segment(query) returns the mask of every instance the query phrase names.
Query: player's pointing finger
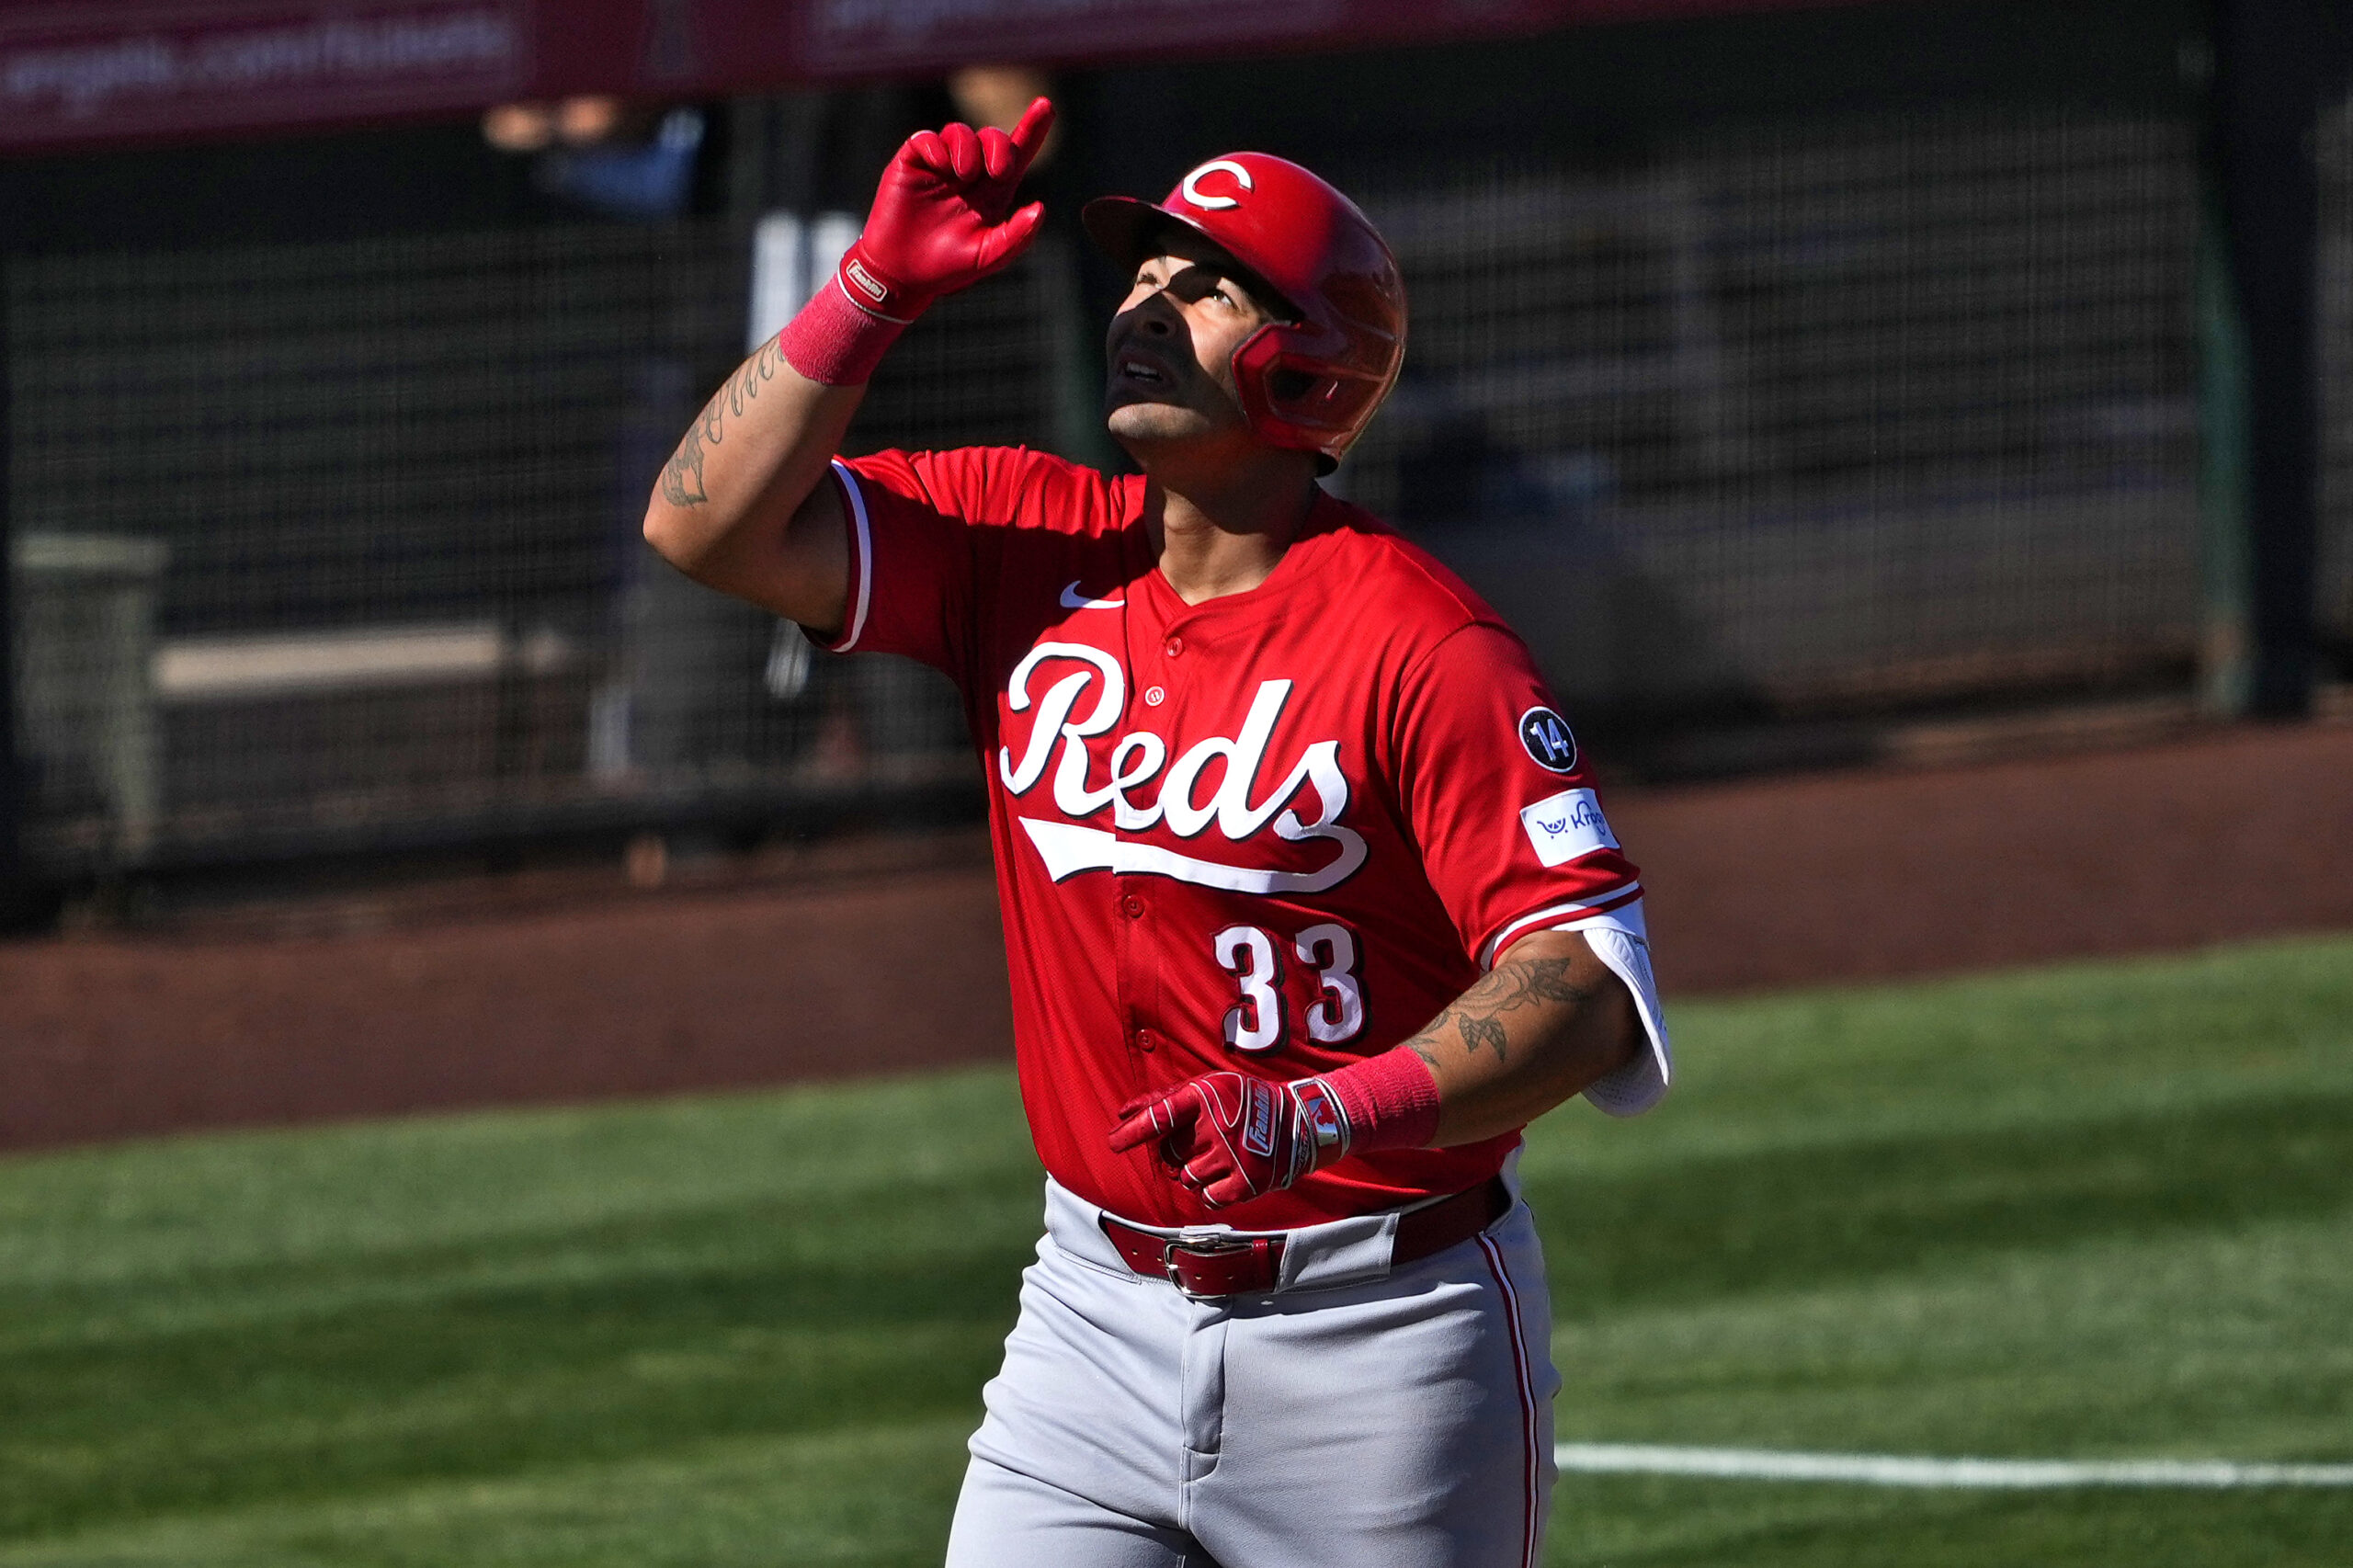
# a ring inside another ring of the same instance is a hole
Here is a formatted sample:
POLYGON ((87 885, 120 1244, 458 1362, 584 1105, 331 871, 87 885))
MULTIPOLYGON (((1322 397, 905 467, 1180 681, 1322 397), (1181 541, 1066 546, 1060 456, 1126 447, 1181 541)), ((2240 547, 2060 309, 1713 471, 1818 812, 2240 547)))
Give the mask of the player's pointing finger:
POLYGON ((1108 1133, 1108 1142, 1112 1151, 1123 1153, 1165 1135, 1176 1125, 1173 1111, 1167 1099, 1158 1099, 1129 1110, 1108 1133))
POLYGON ((1019 157, 1013 171, 1017 177, 1026 170, 1042 146, 1051 130, 1055 117, 1054 107, 1050 99, 1040 97, 1031 103, 1010 134, 1010 140, 1019 157))

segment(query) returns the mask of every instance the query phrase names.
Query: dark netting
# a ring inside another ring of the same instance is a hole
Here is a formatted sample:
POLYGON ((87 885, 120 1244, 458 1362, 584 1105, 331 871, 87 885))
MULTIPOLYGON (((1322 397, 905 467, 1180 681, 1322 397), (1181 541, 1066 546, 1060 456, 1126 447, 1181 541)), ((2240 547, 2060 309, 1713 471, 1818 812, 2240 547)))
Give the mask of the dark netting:
MULTIPOLYGON (((749 218, 10 259, 8 267, 17 659, 37 856, 64 866, 649 823, 972 779, 961 711, 944 681, 903 661, 830 661, 770 618, 685 583, 638 541, 644 494, 690 415, 743 352, 752 237, 749 218)), ((2188 687, 2200 625, 2193 279, 2198 222, 2195 129, 2184 119, 2012 108, 1749 124, 1690 133, 1577 165, 1334 169, 1393 238, 1414 301, 1406 379, 1335 483, 1453 560, 1529 637, 1580 719, 1690 732, 1732 718, 1849 712, 1979 699, 2188 687)), ((1100 322, 1080 319, 1071 255, 1051 246, 926 318, 885 363, 851 445, 1084 444, 1100 322)), ((2322 619, 2352 637, 2353 128, 2339 111, 2323 136, 2327 420, 2322 619)))
POLYGON ((2322 116, 2316 149, 2320 174, 2320 247, 2318 262, 2322 415, 2317 614, 2323 639, 2334 643, 2346 674, 2353 676, 2353 101, 2347 101, 2322 116))
MULTIPOLYGON (((648 489, 690 415, 743 352, 749 240, 741 224, 573 225, 415 238, 12 259, 9 266, 17 634, 37 858, 64 863, 396 843, 691 813, 718 801, 890 788, 971 771, 953 694, 927 672, 816 661, 772 619, 685 583, 642 547, 638 529, 648 489)), ((939 309, 910 335, 877 386, 859 441, 1037 440, 1043 403, 1033 269, 1020 267, 939 309)))
POLYGON ((1789 712, 2029 688, 2099 688, 2187 677, 2198 625, 2192 266, 2198 227, 2193 131, 2179 122, 2014 111, 1750 126, 1684 138, 1611 173, 1518 166, 1369 189, 1367 203, 1401 254, 1415 312, 1405 382, 1346 472, 1351 493, 1415 528, 1520 624, 1578 710, 1662 722, 1734 711, 1789 712))

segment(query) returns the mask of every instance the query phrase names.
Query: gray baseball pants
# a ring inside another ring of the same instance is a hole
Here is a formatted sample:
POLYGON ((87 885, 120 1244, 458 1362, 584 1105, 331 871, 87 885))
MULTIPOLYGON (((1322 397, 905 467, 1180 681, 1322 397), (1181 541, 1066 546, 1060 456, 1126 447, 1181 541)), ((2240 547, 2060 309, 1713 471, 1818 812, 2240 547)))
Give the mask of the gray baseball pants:
POLYGON ((1046 1233, 1026 1275, 1002 1372, 989 1383, 948 1551, 948 1568, 1527 1568, 1538 1562, 1553 1479, 1549 1304, 1539 1243, 1524 1203, 1472 1240, 1392 1270, 1388 1262, 1393 1215, 1354 1219, 1292 1232, 1275 1295, 1197 1301, 1130 1269, 1097 1225, 1100 1210, 1049 1181, 1046 1233))

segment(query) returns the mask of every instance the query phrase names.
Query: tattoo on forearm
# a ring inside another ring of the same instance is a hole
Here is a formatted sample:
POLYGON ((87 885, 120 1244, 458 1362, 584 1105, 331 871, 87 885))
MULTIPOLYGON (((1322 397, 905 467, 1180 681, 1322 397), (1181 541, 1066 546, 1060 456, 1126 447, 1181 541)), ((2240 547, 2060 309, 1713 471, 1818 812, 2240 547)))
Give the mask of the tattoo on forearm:
POLYGON ((713 396, 689 426, 683 439, 665 467, 659 484, 664 500, 681 507, 699 506, 709 499, 704 482, 705 449, 721 443, 727 416, 741 418, 758 395, 762 386, 773 379, 781 361, 775 338, 769 338, 759 347, 713 396))
POLYGON ((1568 959, 1543 958, 1507 963, 1485 975, 1419 1033, 1404 1043, 1435 1071, 1438 1067, 1440 1044, 1449 1028, 1461 1042, 1462 1055, 1474 1057, 1483 1051, 1493 1051, 1499 1064, 1509 1062, 1509 1034, 1503 1016, 1531 1006, 1546 1004, 1582 1006, 1593 1000, 1597 993, 1570 980, 1568 959))
POLYGON ((1456 1008, 1446 1008, 1421 1031, 1404 1042, 1407 1048, 1414 1050, 1435 1073, 1439 1067, 1439 1046, 1442 1034, 1457 1018, 1456 1008))
POLYGON ((1590 1002, 1598 993, 1575 984, 1567 977, 1571 960, 1564 958, 1533 960, 1511 969, 1519 984, 1507 1006, 1516 1006, 1533 1002, 1580 1004, 1590 1002))
POLYGON ((1462 1015, 1458 1017, 1457 1024, 1468 1054, 1475 1055, 1482 1049, 1493 1050, 1499 1063, 1508 1061, 1508 1037, 1505 1027, 1496 1017, 1462 1015))
POLYGON ((1562 958, 1508 962, 1487 974, 1461 998, 1462 1006, 1477 1005, 1484 1011, 1501 1015, 1542 1003, 1583 1003, 1594 994, 1572 983, 1567 977, 1569 960, 1562 958))

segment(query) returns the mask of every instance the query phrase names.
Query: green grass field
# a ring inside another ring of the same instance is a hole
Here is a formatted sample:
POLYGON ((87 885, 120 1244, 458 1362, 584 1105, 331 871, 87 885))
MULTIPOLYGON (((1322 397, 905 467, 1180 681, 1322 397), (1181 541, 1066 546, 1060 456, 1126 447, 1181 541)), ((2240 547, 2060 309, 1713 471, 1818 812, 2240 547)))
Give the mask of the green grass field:
MULTIPOLYGON (((0 1161, 0 1567, 936 1563, 981 1383, 993 1369, 1037 1220, 1039 1179, 1006 1072, 990 1071, 852 1087, 188 1140, 0 1161)), ((1683 1084, 1660 1112, 1622 1125, 1574 1107, 1535 1128, 1524 1168, 1552 1258, 1563 1438, 2000 1456, 2353 1460, 2353 938, 1950 982, 1677 1007, 1683 1084)), ((1552 1564, 2267 1564, 2353 1563, 2353 1492, 1897 1492, 1850 1486, 1565 1476, 1552 1564)))

